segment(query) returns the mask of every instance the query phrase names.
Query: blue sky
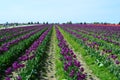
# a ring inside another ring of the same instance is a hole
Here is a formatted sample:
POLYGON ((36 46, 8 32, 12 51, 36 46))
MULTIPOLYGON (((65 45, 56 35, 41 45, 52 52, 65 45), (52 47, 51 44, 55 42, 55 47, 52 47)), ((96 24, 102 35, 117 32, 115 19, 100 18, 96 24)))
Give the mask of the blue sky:
POLYGON ((120 0, 1 0, 0 3, 0 23, 4 23, 8 21, 9 22, 20 22, 37 21, 42 22, 46 21, 51 22, 65 22, 69 21, 76 22, 107 22, 116 23, 120 22, 120 0))

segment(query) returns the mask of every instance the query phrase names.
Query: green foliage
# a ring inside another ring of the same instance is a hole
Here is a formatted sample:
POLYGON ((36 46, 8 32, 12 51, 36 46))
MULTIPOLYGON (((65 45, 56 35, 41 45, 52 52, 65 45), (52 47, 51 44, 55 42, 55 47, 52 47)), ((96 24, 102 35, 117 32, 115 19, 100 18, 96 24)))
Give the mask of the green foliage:
POLYGON ((54 42, 55 46, 56 50, 55 48, 56 52, 55 50, 56 54, 55 55, 56 59, 55 61, 56 69, 56 77, 58 80, 67 79, 64 72, 63 65, 62 61, 60 60, 61 56, 60 53, 60 49, 58 45, 58 41, 56 35, 55 26, 53 30, 53 31, 55 43, 54 42))

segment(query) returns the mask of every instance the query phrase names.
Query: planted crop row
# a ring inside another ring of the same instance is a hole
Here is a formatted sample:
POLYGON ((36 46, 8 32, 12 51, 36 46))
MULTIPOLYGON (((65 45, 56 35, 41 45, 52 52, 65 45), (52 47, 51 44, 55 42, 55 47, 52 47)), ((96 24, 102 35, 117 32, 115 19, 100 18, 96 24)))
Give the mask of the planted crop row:
MULTIPOLYGON (((94 42, 96 40, 93 40, 93 41, 90 45, 88 45, 88 41, 90 44, 91 40, 91 39, 86 38, 82 35, 78 34, 80 32, 74 32, 70 30, 66 29, 65 30, 74 36, 79 40, 80 40, 82 45, 87 45, 84 47, 88 52, 88 54, 92 57, 96 57, 95 62, 95 63, 99 64, 97 65, 101 67, 102 66, 108 67, 106 68, 110 70, 110 72, 111 72, 117 77, 118 77, 119 80, 119 61, 117 60, 117 56, 116 55, 111 53, 111 51, 109 52, 104 51, 101 53, 101 50, 98 49, 100 48, 99 45, 95 42, 94 42), (100 55, 102 54, 106 54, 104 55, 100 55), (115 65, 114 63, 115 61, 115 65)), ((105 48, 104 50, 106 50, 105 48)))
POLYGON ((120 57, 119 51, 120 53, 119 45, 116 45, 116 42, 119 43, 119 39, 114 39, 119 36, 119 27, 115 27, 109 26, 105 27, 105 25, 80 24, 62 24, 56 25, 50 24, 46 24, 44 25, 37 25, 26 27, 15 28, 0 30, 0 35, 2 35, 0 38, 2 42, 0 44, 2 44, 0 47, 0 80, 44 80, 48 79, 52 80, 119 80, 120 78, 120 57), (111 42, 107 41, 111 39, 111 42), (107 40, 103 39, 106 38, 107 40))
POLYGON ((86 74, 84 72, 84 68, 82 67, 80 62, 76 59, 76 55, 73 51, 73 50, 68 47, 67 43, 64 39, 64 38, 61 33, 58 29, 57 27, 56 30, 56 34, 59 41, 59 44, 58 44, 61 49, 60 55, 61 54, 62 55, 61 60, 63 62, 63 66, 65 71, 66 79, 73 80, 84 80, 86 78, 86 74))
MULTIPOLYGON (((1 38, 5 37, 10 36, 18 32, 26 30, 30 28, 33 28, 33 26, 29 26, 25 27, 27 26, 23 27, 17 27, 13 28, 1 29, 0 32, 0 38, 1 38)), ((34 27, 38 27, 36 26, 34 26, 34 27)))
POLYGON ((25 30, 21 30, 17 32, 15 32, 12 34, 8 36, 3 35, 5 36, 1 38, 0 39, 0 45, 11 40, 16 38, 20 36, 30 32, 34 30, 39 28, 40 27, 35 27, 33 26, 32 28, 28 28, 26 29, 25 27, 25 30))
POLYGON ((28 33, 20 37, 18 37, 18 38, 3 44, 2 45, 1 47, 0 45, 0 52, 1 54, 9 50, 10 47, 15 45, 16 44, 20 43, 19 42, 29 38, 30 37, 38 32, 40 32, 38 31, 44 28, 45 27, 42 27, 38 28, 38 29, 28 33))
POLYGON ((1 66, 0 71, 1 75, 4 73, 1 73, 5 71, 5 69, 7 69, 11 64, 12 66, 12 63, 16 60, 17 60, 20 55, 24 54, 25 50, 28 48, 29 48, 30 45, 44 32, 47 28, 45 26, 45 28, 41 30, 37 33, 29 37, 29 38, 22 41, 17 44, 19 45, 16 45, 11 48, 6 52, 2 55, 0 57, 1 61, 0 62, 0 68, 1 66))
POLYGON ((111 43, 115 45, 119 45, 118 46, 120 45, 119 41, 120 31, 119 32, 120 28, 120 27, 112 27, 108 26, 110 27, 99 26, 95 27, 94 25, 85 25, 73 26, 75 25, 71 26, 69 24, 69 28, 73 28, 77 30, 78 32, 85 33, 86 34, 94 37, 105 41, 109 43, 111 43))
MULTIPOLYGON (((18 60, 13 63, 11 68, 10 66, 5 72, 6 72, 6 79, 16 79, 25 80, 23 79, 28 80, 29 78, 33 78, 34 70, 38 68, 38 67, 37 63, 38 65, 41 61, 42 63, 42 55, 46 55, 42 53, 45 51, 41 52, 41 48, 42 49, 44 50, 45 48, 43 46, 47 47, 45 46, 48 44, 44 42, 46 42, 46 39, 44 39, 48 36, 50 36, 51 32, 50 34, 51 27, 49 27, 49 29, 44 32, 40 37, 38 37, 40 38, 35 41, 34 42, 29 48, 30 49, 27 49, 24 55, 18 58, 18 60), (38 53, 38 49, 39 47, 39 51, 38 53), (12 74, 14 73, 17 75, 12 74), (49 34, 49 35, 46 34, 50 33, 49 34), (42 48, 41 47, 42 45, 42 48)), ((48 38, 47 41, 49 40, 48 38)))

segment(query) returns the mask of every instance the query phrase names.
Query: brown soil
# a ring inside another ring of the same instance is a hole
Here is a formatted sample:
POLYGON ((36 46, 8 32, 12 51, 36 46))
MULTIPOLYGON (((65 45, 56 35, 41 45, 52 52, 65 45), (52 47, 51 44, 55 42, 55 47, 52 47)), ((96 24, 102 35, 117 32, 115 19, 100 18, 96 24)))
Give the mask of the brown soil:
POLYGON ((48 53, 48 57, 46 63, 47 67, 46 65, 46 69, 47 73, 46 71, 46 78, 45 76, 43 80, 57 80, 55 76, 56 71, 55 70, 55 46, 54 42, 55 44, 55 39, 52 37, 54 37, 52 33, 52 35, 50 45, 48 53))

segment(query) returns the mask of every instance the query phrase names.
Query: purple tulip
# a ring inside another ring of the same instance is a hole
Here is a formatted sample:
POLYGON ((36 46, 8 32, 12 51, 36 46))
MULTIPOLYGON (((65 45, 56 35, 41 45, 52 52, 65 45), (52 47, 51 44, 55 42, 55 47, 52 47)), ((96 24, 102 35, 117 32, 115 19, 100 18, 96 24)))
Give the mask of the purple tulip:
POLYGON ((82 74, 81 77, 83 79, 85 79, 86 75, 84 74, 82 74))
POLYGON ((12 70, 12 68, 10 67, 4 72, 8 75, 9 74, 11 74, 12 70))
POLYGON ((11 80, 10 77, 6 77, 5 80, 11 80))
POLYGON ((22 80, 21 76, 19 76, 18 75, 17 80, 22 80))
POLYGON ((66 63, 64 66, 64 70, 67 71, 68 69, 68 65, 66 63))
POLYGON ((120 64, 120 61, 116 60, 115 62, 117 65, 120 64))
POLYGON ((72 66, 72 62, 70 60, 68 63, 68 66, 72 66))
POLYGON ((25 67, 25 64, 20 64, 20 68, 21 68, 25 67))
POLYGON ((76 55, 74 53, 73 57, 76 58, 76 55))
POLYGON ((14 70, 18 69, 18 62, 17 61, 13 63, 12 66, 14 70))
POLYGON ((113 54, 111 54, 111 58, 115 60, 117 57, 117 55, 113 54))
POLYGON ((69 75, 71 77, 73 77, 75 72, 76 71, 72 70, 71 71, 69 75))
POLYGON ((84 68, 82 66, 80 69, 81 72, 84 72, 84 68))

